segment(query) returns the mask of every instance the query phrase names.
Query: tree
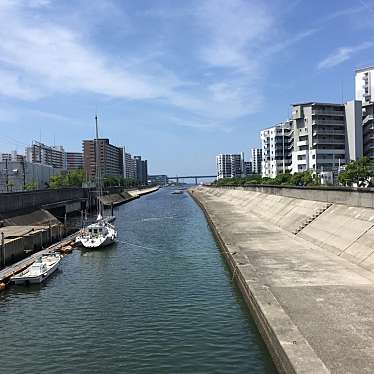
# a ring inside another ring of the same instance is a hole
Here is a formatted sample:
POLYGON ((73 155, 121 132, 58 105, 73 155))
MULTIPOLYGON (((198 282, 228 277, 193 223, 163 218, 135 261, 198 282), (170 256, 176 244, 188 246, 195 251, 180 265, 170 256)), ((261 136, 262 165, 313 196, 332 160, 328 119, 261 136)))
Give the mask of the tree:
POLYGON ((84 180, 84 174, 83 170, 79 169, 75 170, 72 170, 65 173, 59 174, 61 175, 52 176, 49 181, 49 186, 52 188, 74 187, 73 186, 81 187, 84 180))
POLYGON ((350 163, 346 166, 344 171, 340 174, 338 178, 340 183, 344 185, 349 186, 357 185, 357 187, 365 187, 369 185, 371 180, 374 175, 373 168, 373 164, 371 160, 367 157, 363 157, 358 160, 350 163))
POLYGON ((27 191, 35 190, 37 188, 37 184, 34 180, 33 182, 27 183, 25 184, 24 189, 27 191))

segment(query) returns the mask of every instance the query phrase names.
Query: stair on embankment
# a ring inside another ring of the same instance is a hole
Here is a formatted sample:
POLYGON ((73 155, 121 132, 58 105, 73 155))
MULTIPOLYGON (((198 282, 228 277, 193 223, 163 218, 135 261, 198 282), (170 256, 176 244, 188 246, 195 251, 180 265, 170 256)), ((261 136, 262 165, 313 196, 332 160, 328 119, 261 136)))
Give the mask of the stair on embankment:
POLYGON ((335 204, 318 201, 268 194, 242 189, 228 189, 210 188, 207 192, 213 197, 222 199, 228 203, 233 205, 245 214, 255 215, 268 224, 277 226, 284 230, 317 246, 364 268, 374 272, 374 208, 355 207, 342 204, 335 204))
POLYGON ((293 233, 296 235, 307 226, 313 222, 315 220, 331 206, 334 205, 331 203, 327 203, 324 208, 319 208, 312 216, 307 218, 293 233))

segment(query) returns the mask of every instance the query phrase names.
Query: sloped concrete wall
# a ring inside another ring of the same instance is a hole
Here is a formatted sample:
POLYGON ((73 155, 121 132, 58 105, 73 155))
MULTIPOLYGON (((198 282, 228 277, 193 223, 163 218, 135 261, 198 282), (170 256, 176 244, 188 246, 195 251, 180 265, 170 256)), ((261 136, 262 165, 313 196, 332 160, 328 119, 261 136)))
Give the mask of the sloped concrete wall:
MULTIPOLYGON (((275 225, 291 233, 297 232, 297 236, 329 252, 346 259, 369 270, 374 272, 374 209, 337 203, 329 204, 323 201, 300 198, 260 192, 258 190, 215 188, 209 188, 204 191, 233 205, 244 213, 257 216, 271 225, 275 225)), ((335 198, 348 202, 352 197, 341 197, 340 192, 335 198)), ((354 201, 367 201, 359 198, 354 201)))

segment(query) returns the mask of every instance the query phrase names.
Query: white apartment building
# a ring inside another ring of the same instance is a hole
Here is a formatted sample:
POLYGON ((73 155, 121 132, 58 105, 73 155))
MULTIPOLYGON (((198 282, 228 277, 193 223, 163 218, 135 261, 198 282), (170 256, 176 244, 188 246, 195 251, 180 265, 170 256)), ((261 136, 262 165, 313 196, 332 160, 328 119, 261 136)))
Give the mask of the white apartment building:
POLYGON ((262 173, 262 148, 253 148, 251 149, 252 169, 252 173, 257 175, 261 175, 262 173))
POLYGON ((216 156, 216 163, 217 179, 232 178, 240 177, 244 175, 244 153, 239 154, 220 154, 216 156))
POLYGON ((356 70, 355 75, 355 92, 356 100, 360 100, 362 103, 362 119, 363 155, 368 157, 374 160, 374 66, 356 70))
POLYGON ((363 128, 362 126, 363 136, 363 155, 368 157, 374 161, 374 102, 366 103, 362 108, 362 122, 363 128))
POLYGON ((338 171, 339 167, 346 163, 345 147, 346 143, 345 106, 341 104, 309 102, 308 103, 294 104, 292 112, 294 147, 292 154, 292 172, 302 172, 308 170, 313 170, 317 172, 332 171, 338 171))
POLYGON ((366 103, 374 102, 374 66, 356 70, 355 73, 355 96, 356 100, 362 101, 363 105, 368 104, 366 103))
POLYGON ((363 156, 363 135, 362 116, 363 110, 362 106, 362 102, 357 100, 353 100, 345 103, 346 139, 345 145, 346 151, 346 163, 357 160, 363 156))
POLYGON ((262 171, 262 177, 275 178, 278 174, 285 173, 290 170, 291 162, 291 153, 293 148, 292 125, 292 121, 286 121, 286 122, 278 124, 272 127, 262 130, 260 134, 261 139, 262 159, 261 167, 262 171))

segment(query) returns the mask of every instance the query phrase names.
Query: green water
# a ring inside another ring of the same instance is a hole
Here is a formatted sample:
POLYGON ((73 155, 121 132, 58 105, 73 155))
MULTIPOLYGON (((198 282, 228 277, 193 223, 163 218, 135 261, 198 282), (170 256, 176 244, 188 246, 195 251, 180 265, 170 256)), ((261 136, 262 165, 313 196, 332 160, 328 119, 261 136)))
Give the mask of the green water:
POLYGON ((13 287, 0 295, 0 373, 226 373, 276 373, 272 362, 238 291, 231 280, 231 276, 201 211, 188 195, 172 195, 167 188, 120 207, 116 213, 120 241, 111 247, 97 251, 76 251, 63 259, 61 269, 43 286, 13 287))

